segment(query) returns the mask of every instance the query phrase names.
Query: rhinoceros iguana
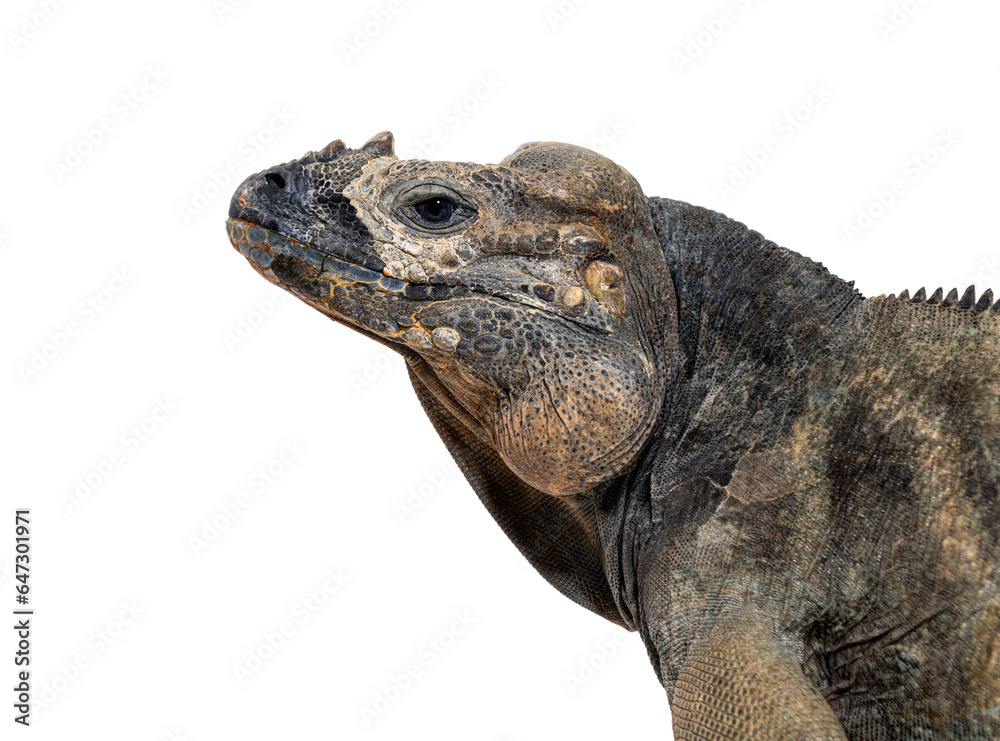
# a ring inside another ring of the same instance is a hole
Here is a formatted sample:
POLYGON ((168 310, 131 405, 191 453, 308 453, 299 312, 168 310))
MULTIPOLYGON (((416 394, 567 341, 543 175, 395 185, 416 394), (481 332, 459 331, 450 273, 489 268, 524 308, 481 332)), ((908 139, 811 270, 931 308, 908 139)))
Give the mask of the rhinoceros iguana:
POLYGON ((1000 739, 1000 505, 1000 303, 973 291, 866 298, 820 265, 715 212, 672 200, 646 197, 634 177, 609 159, 580 147, 548 142, 527 143, 496 165, 398 160, 386 131, 355 150, 339 142, 248 178, 232 198, 228 231, 232 243, 259 273, 326 315, 403 354, 420 403, 478 496, 521 553, 560 592, 618 625, 639 632, 670 702, 677 739, 1000 739))

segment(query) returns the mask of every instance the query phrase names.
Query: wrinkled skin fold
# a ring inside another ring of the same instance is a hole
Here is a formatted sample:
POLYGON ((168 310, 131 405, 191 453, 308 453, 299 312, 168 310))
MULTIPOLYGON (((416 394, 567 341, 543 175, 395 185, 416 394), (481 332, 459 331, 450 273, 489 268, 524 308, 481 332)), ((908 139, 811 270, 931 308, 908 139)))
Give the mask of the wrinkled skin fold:
POLYGON ((321 150, 249 177, 233 195, 227 227, 231 241, 257 272, 331 318, 403 354, 420 403, 471 485, 511 541, 550 583, 577 603, 641 635, 670 701, 677 739, 1000 739, 1000 307, 990 291, 865 297, 824 268, 717 213, 668 199, 648 198, 628 171, 588 149, 550 142, 527 143, 497 165, 397 160, 387 131, 354 150, 337 140, 321 150))

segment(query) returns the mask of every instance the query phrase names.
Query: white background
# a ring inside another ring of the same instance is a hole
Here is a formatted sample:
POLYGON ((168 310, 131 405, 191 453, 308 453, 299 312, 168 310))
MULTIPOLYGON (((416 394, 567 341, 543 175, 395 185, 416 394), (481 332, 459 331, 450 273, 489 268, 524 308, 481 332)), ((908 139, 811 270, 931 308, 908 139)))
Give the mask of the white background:
POLYGON ((224 224, 230 193, 244 176, 342 138, 351 147, 390 127, 400 155, 495 163, 525 140, 557 139, 599 149, 633 172, 647 192, 722 210, 779 243, 823 262, 868 296, 921 287, 1000 284, 996 216, 1000 146, 997 92, 999 6, 989 0, 808 3, 783 0, 653 3, 614 1, 482 4, 409 0, 344 3, 189 0, 158 4, 8 0, 0 22, 4 145, 0 191, 3 453, 0 601, 5 626, 14 607, 13 509, 33 509, 33 684, 37 701, 30 730, 13 725, 13 631, 2 631, 2 738, 216 739, 315 738, 669 738, 669 710, 640 643, 550 589, 507 541, 460 475, 448 472, 446 451, 420 410, 397 357, 289 297, 281 302, 225 239, 224 224), (411 663, 421 674, 370 723, 362 715, 411 663), (197 552, 193 542, 214 520, 226 529, 197 552), (241 682, 234 671, 253 654, 267 659, 241 682), (262 491, 254 472, 272 465, 283 470, 262 491), (285 622, 292 631, 276 651, 265 640, 285 622), (899 193, 886 208, 877 199, 896 179, 899 193), (458 635, 454 615, 473 622, 458 635), (300 449, 273 463, 287 443, 300 449))

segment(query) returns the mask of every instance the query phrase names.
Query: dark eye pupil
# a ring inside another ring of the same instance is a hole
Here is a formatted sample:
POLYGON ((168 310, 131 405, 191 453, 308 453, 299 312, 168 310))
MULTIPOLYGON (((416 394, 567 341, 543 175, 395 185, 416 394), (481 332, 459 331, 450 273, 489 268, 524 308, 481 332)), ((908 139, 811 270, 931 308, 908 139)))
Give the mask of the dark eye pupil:
POLYGON ((438 223, 446 221, 450 218, 455 208, 455 204, 451 201, 445 198, 436 197, 421 201, 415 204, 414 207, 418 214, 427 221, 433 223, 438 223))

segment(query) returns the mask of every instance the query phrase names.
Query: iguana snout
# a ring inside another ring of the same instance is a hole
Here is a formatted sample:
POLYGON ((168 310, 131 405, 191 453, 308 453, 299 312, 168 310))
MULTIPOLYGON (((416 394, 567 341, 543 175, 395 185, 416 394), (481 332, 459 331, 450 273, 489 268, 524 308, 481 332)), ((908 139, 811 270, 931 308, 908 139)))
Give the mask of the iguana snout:
POLYGON ((336 141, 322 150, 247 178, 232 199, 228 224, 231 240, 258 272, 331 317, 400 350, 419 373, 432 374, 457 410, 461 409, 519 477, 552 495, 578 492, 622 472, 642 448, 661 408, 674 329, 667 306, 670 281, 645 198, 631 174, 589 149, 542 141, 524 145, 497 165, 399 160, 393 154, 391 133, 383 132, 355 151, 336 141))

